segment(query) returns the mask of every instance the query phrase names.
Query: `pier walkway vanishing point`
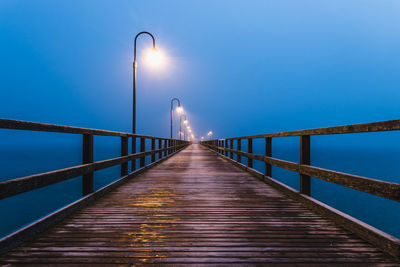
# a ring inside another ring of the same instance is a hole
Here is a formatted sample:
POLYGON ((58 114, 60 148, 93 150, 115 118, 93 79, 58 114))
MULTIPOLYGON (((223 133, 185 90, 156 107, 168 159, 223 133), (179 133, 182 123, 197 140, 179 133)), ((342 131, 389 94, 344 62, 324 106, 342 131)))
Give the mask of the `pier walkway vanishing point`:
POLYGON ((44 264, 48 265, 63 264, 70 264, 75 266, 109 264, 125 265, 147 263, 215 265, 252 264, 262 265, 275 264, 303 266, 338 264, 397 266, 396 259, 287 196, 275 188, 222 158, 208 148, 199 144, 192 144, 164 161, 140 174, 44 232, 33 239, 6 253, 0 260, 0 264, 44 264))

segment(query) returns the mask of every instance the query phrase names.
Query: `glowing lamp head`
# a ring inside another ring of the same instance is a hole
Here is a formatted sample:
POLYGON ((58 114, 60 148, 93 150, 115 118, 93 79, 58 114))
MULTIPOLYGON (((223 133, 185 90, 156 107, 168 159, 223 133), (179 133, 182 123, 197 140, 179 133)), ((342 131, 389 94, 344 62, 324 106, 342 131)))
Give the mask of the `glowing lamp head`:
POLYGON ((164 62, 164 58, 161 52, 154 48, 146 51, 146 59, 145 61, 147 65, 153 68, 162 66, 164 62))
POLYGON ((183 109, 181 105, 178 105, 176 109, 176 110, 178 113, 182 113, 183 111, 183 109))
POLYGON ((188 122, 185 118, 184 123, 185 124, 189 123, 188 122))

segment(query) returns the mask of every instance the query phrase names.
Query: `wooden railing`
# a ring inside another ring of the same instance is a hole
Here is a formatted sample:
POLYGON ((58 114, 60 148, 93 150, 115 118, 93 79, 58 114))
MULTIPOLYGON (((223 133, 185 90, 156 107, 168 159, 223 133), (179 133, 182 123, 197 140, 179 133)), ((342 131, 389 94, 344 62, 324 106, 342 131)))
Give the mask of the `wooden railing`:
POLYGON ((310 187, 310 177, 313 177, 361 191, 396 201, 400 201, 400 184, 369 178, 336 171, 317 167, 310 165, 310 154, 311 136, 316 135, 343 134, 356 133, 400 130, 400 120, 393 120, 379 122, 333 127, 274 133, 211 140, 202 142, 202 144, 223 156, 227 159, 236 162, 237 164, 276 186, 298 200, 309 203, 311 207, 321 211, 321 207, 324 206, 325 215, 328 215, 344 226, 355 232, 368 241, 372 242, 396 257, 400 257, 400 245, 399 240, 344 214, 309 197, 311 192, 310 187), (272 157, 272 138, 298 136, 300 140, 299 150, 300 158, 299 162, 292 162, 272 157), (299 192, 282 184, 271 178, 272 170, 272 165, 299 173, 300 185, 300 190, 299 192), (265 155, 258 155, 253 153, 253 139, 264 139, 265 149, 265 155), (265 163, 265 173, 262 174, 253 169, 253 160, 257 160, 265 163), (241 145, 243 140, 247 140, 247 151, 241 151, 241 145), (242 157, 247 157, 247 166, 241 165, 242 157), (235 141, 237 149, 233 149, 235 141), (234 154, 238 155, 234 161, 234 154))
POLYGON ((0 182, 0 199, 9 197, 63 181, 83 175, 82 192, 83 196, 93 192, 93 172, 121 164, 121 176, 128 175, 128 162, 132 160, 132 171, 135 171, 135 159, 140 159, 140 167, 145 167, 145 156, 151 155, 151 162, 155 162, 156 154, 161 158, 176 151, 189 143, 186 141, 127 133, 65 126, 4 119, 0 119, 0 128, 7 129, 54 132, 60 133, 81 134, 83 138, 82 149, 83 160, 81 165, 39 174, 32 175, 0 182), (93 135, 112 136, 121 136, 121 157, 114 158, 97 162, 93 162, 93 154, 94 148, 93 135), (132 138, 132 147, 133 153, 128 155, 128 138, 132 138), (140 138, 140 153, 134 153, 136 149, 136 139, 140 138), (145 150, 146 139, 151 139, 151 150, 145 150), (158 144, 157 150, 156 143, 158 144))
POLYGON ((143 135, 120 132, 74 127, 5 119, 0 119, 0 129, 8 129, 47 132, 74 134, 82 135, 82 164, 80 165, 52 171, 4 181, 0 182, 0 199, 6 198, 64 181, 80 176, 82 176, 82 192, 83 198, 75 203, 46 217, 28 226, 23 229, 0 240, 1 249, 0 254, 6 251, 31 237, 33 232, 40 232, 49 226, 63 219, 85 203, 98 197, 127 178, 140 173, 147 168, 180 150, 189 144, 187 141, 143 135), (94 147, 93 136, 119 136, 121 139, 121 156, 105 160, 94 162, 94 147), (94 172, 100 170, 111 167, 116 165, 121 165, 121 174, 122 178, 111 184, 94 192, 93 183, 94 172), (128 141, 131 137, 132 153, 128 155, 128 141), (146 139, 151 141, 151 150, 146 150, 146 139), (140 146, 140 152, 136 153, 136 142, 139 138, 140 146), (145 156, 151 156, 151 164, 146 165, 145 156), (132 161, 131 174, 128 170, 128 161, 132 161), (140 168, 136 169, 136 159, 140 159, 139 164, 140 168), (158 155, 158 159, 156 162, 156 155, 158 155))

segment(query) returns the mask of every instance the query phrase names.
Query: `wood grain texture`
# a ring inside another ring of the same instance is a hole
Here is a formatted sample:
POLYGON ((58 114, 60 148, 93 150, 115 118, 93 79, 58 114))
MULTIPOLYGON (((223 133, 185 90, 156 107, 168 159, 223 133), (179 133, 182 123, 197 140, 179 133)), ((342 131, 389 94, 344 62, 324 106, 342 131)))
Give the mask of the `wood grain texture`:
POLYGON ((306 135, 318 135, 341 134, 357 133, 370 132, 374 132, 387 131, 400 130, 400 120, 387 120, 389 121, 384 121, 358 124, 339 126, 320 128, 301 130, 282 132, 262 134, 256 135, 227 138, 228 140, 256 138, 279 137, 299 136, 306 135))
POLYGON ((101 265, 125 265, 145 263, 183 265, 191 264, 204 265, 253 265, 280 264, 288 266, 336 265, 341 264, 394 266, 398 265, 393 259, 367 243, 287 197, 283 194, 199 145, 194 144, 162 163, 138 176, 133 180, 118 188, 55 227, 51 228, 34 240, 11 251, 0 259, 0 264, 27 264, 48 265, 67 264, 79 266, 84 264, 101 265))
POLYGON ((109 136, 122 136, 152 138, 160 139, 165 140, 170 140, 167 138, 160 138, 152 136, 136 134, 129 133, 96 129, 59 125, 33 122, 16 120, 0 118, 0 129, 26 130, 31 131, 51 132, 56 133, 82 134, 98 135, 109 136))

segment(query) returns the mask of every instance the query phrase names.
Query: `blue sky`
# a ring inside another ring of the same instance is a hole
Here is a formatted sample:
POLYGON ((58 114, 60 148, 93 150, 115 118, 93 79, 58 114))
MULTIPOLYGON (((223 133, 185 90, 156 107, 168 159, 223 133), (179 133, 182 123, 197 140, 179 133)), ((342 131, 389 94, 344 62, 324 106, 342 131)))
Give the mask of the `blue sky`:
POLYGON ((131 131, 131 119, 133 36, 143 30, 151 31, 156 38, 157 47, 168 56, 166 68, 157 71, 146 68, 142 60, 143 50, 152 45, 149 38, 141 38, 138 43, 138 96, 137 132, 160 136, 169 136, 169 100, 174 97, 180 98, 196 133, 201 136, 211 129, 220 137, 395 119, 399 119, 400 77, 400 1, 266 1, 222 1, 160 1, 28 1, 0 0, 0 117, 122 131, 131 131))

